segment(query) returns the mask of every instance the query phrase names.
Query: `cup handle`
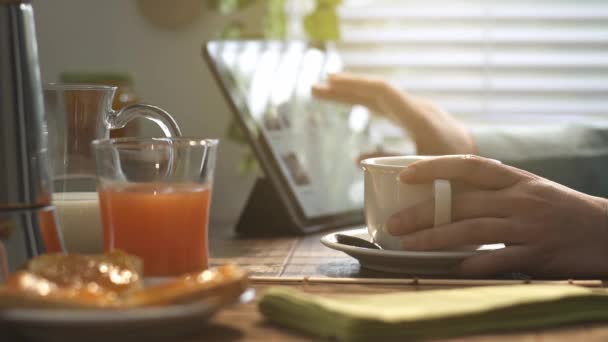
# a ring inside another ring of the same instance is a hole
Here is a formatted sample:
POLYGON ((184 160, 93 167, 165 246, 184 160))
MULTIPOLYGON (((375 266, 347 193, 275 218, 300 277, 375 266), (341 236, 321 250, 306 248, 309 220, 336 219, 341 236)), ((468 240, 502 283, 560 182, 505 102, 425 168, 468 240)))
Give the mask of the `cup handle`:
POLYGON ((451 184, 449 180, 436 179, 433 184, 434 186, 434 199, 435 203, 434 218, 434 227, 450 223, 452 218, 452 193, 451 184))
POLYGON ((125 107, 120 110, 115 112, 111 112, 107 123, 109 129, 116 129, 125 127, 126 124, 132 120, 139 117, 145 118, 154 122, 161 128, 166 137, 178 137, 182 136, 180 129, 173 117, 167 112, 159 107, 146 104, 134 104, 125 107))

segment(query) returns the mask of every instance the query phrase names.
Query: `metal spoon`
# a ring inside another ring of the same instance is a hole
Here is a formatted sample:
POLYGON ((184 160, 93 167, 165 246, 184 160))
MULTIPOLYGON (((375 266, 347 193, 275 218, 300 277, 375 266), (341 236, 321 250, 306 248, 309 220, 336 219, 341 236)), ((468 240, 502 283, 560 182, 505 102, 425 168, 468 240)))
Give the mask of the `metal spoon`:
POLYGON ((381 247, 374 243, 361 238, 349 235, 341 234, 340 235, 339 233, 334 235, 336 239, 337 242, 343 244, 357 247, 373 249, 381 249, 381 247))

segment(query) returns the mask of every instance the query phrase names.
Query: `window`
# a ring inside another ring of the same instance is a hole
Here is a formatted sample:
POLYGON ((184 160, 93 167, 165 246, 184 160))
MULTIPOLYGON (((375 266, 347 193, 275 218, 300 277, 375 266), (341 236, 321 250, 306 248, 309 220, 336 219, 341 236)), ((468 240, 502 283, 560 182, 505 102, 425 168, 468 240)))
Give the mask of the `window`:
POLYGON ((532 1, 490 0, 483 1, 433 0, 344 0, 339 9, 342 39, 337 45, 343 58, 346 69, 358 73, 376 75, 389 79, 410 92, 426 96, 461 118, 497 117, 524 115, 608 115, 608 2, 591 0, 551 1, 546 0, 532 1))

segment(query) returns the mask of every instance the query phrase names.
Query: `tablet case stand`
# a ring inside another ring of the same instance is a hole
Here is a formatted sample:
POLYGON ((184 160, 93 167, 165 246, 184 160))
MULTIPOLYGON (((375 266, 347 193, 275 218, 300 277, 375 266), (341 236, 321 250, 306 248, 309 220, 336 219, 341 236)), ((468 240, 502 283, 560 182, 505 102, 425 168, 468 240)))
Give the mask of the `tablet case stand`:
POLYGON ((247 202, 240 216, 235 229, 239 235, 248 236, 267 236, 292 235, 296 234, 300 235, 304 233, 295 223, 288 213, 288 209, 279 197, 273 185, 265 178, 262 177, 257 179, 253 188, 249 195, 247 202))

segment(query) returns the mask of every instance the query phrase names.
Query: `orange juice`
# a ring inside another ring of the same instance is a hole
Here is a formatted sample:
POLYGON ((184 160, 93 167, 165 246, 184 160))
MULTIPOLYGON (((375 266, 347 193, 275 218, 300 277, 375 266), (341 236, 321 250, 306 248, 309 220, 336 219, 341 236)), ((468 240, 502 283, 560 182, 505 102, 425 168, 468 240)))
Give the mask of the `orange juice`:
POLYGON ((100 208, 104 233, 104 250, 120 249, 144 258, 144 275, 149 276, 170 276, 207 268, 208 264, 208 250, 207 233, 211 192, 208 186, 197 184, 172 184, 151 183, 106 186, 99 189, 100 208))
POLYGON ((44 243, 46 248, 46 252, 51 253, 59 253, 64 252, 64 250, 57 226, 56 215, 54 208, 50 207, 49 208, 42 210, 39 215, 41 231, 42 239, 44 243))

